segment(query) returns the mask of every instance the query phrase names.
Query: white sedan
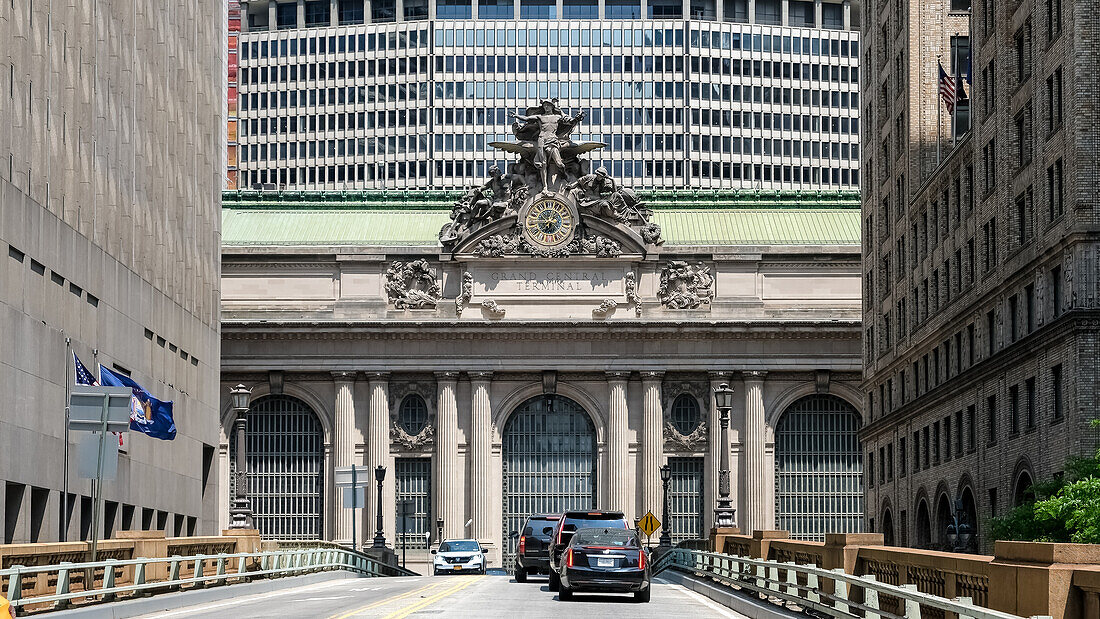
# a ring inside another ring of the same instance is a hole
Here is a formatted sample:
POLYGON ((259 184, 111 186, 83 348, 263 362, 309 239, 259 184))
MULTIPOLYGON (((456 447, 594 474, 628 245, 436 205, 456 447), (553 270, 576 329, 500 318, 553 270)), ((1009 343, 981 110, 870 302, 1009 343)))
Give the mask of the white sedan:
POLYGON ((486 570, 486 560, 483 549, 477 541, 472 539, 453 539, 443 541, 437 550, 430 551, 435 555, 433 563, 433 574, 471 572, 484 574, 486 570))

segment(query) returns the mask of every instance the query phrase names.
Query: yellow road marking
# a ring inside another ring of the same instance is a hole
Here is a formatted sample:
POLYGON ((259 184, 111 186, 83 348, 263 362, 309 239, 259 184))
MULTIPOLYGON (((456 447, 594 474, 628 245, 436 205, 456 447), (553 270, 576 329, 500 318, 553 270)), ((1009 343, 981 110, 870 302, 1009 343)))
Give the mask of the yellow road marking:
POLYGON ((433 589, 443 584, 443 582, 435 582, 424 587, 386 598, 377 602, 349 611, 339 615, 333 615, 328 619, 346 619, 351 616, 370 609, 385 605, 404 598, 433 589))
POLYGON ((387 615, 385 619, 401 619, 413 613, 455 593, 477 582, 486 577, 482 575, 444 591, 440 592, 409 607, 387 615))

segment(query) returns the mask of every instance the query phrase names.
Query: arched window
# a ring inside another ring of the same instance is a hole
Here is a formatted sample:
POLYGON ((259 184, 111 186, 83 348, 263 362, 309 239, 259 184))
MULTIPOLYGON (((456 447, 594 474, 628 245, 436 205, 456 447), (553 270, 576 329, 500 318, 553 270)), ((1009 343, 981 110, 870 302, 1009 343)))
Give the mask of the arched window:
POLYGON ((410 394, 403 399, 399 411, 398 420, 402 427, 409 435, 414 436, 418 435, 426 426, 428 418, 428 411, 427 406, 423 398, 417 394, 410 394))
POLYGON ((1013 507, 1035 502, 1035 494, 1031 488, 1033 481, 1030 472, 1026 470, 1022 470, 1018 475, 1015 483, 1013 495, 1013 507))
POLYGON ((699 426, 701 419, 700 407, 696 399, 692 395, 686 394, 680 394, 674 401, 670 413, 670 420, 674 427, 682 434, 686 436, 692 434, 699 426))

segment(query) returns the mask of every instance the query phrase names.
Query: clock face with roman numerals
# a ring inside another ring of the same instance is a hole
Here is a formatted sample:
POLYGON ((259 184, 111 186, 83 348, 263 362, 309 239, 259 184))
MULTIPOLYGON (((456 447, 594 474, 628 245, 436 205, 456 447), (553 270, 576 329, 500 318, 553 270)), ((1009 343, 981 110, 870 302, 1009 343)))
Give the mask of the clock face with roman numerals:
POLYGON ((563 244, 572 238, 575 226, 574 218, 570 210, 561 200, 554 198, 541 198, 536 201, 527 212, 524 223, 525 229, 529 237, 537 243, 547 246, 555 246, 563 244))

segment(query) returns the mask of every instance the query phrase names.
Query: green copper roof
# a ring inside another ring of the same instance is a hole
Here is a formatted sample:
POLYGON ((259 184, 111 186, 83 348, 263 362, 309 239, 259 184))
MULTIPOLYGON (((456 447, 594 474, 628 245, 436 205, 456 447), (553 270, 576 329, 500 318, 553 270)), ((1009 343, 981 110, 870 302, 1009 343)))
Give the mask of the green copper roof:
MULTIPOLYGON (((224 192, 222 246, 302 246, 315 245, 434 246, 441 226, 448 221, 451 205, 462 193, 437 191, 393 192, 224 192)), ((653 221, 661 225, 666 245, 858 245, 860 241, 859 195, 855 192, 684 191, 638 192, 653 210, 653 221)))

